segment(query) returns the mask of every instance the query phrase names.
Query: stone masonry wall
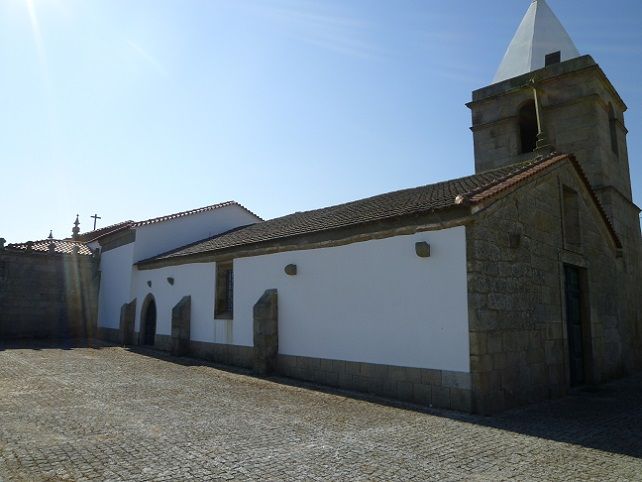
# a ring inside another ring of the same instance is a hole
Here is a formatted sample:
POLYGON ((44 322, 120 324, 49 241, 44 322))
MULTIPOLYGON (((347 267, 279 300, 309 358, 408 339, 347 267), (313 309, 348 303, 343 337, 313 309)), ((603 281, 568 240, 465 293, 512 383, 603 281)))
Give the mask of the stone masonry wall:
POLYGON ((515 406, 564 395, 569 389, 568 345, 565 321, 564 263, 587 269, 590 322, 590 349, 586 356, 590 382, 600 382, 622 374, 632 367, 626 364, 627 352, 642 346, 639 335, 633 329, 639 321, 631 318, 630 311, 621 309, 619 293, 627 282, 622 260, 617 258, 615 250, 572 166, 566 163, 508 195, 476 215, 474 222, 467 227, 467 249, 469 280, 469 304, 473 411, 491 413, 515 406), (561 190, 564 184, 580 193, 581 247, 572 248, 565 244, 562 215, 561 190))
POLYGON ((0 250, 0 340, 19 338, 49 338, 94 336, 97 308, 98 279, 93 258, 89 256, 5 250, 0 250))
POLYGON ((353 390, 431 407, 450 409, 466 412, 471 412, 471 378, 469 373, 396 366, 297 356, 283 355, 278 355, 277 372, 289 377, 344 389, 353 390))

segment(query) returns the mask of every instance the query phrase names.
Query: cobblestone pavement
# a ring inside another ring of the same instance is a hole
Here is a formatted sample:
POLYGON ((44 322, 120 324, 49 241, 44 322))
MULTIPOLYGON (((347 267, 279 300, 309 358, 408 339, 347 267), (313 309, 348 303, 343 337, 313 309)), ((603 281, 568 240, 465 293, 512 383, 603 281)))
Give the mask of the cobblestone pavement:
POLYGON ((20 347, 0 348, 0 480, 381 480, 642 480, 642 377, 631 378, 559 400, 489 418, 438 411, 421 411, 349 397, 347 393, 322 391, 286 384, 277 379, 263 380, 209 366, 194 360, 165 358, 109 346, 96 348, 20 347))

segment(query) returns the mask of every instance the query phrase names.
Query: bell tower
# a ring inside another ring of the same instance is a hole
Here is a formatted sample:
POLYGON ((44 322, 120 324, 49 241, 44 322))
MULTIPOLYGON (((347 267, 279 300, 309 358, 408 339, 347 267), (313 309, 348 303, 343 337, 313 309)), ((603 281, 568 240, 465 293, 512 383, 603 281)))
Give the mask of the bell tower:
POLYGON ((598 64, 588 55, 581 55, 568 34, 545 0, 532 0, 527 12, 505 54, 492 85, 473 91, 472 100, 468 105, 472 112, 472 129, 474 140, 476 173, 545 155, 553 151, 575 155, 614 226, 635 265, 639 266, 640 237, 639 210, 632 199, 624 115, 627 107, 598 64))

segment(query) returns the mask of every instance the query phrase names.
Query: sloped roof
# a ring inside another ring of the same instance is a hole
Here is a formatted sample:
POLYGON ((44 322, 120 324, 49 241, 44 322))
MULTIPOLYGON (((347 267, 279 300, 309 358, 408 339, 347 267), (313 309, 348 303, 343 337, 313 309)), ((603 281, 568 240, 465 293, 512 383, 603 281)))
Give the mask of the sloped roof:
POLYGON ((515 35, 510 44, 494 78, 495 83, 522 75, 545 67, 545 55, 561 51, 561 62, 581 56, 579 52, 566 30, 548 5, 545 0, 533 0, 515 35))
POLYGON ((183 217, 201 213, 218 209, 230 206, 238 206, 257 218, 261 219, 260 217, 236 201, 228 201, 195 209, 149 219, 144 221, 137 222, 132 225, 134 227, 138 227, 158 223, 183 217))
POLYGON ((572 161, 586 185, 619 247, 619 242, 616 235, 580 167, 573 157, 565 154, 554 154, 544 159, 536 159, 465 177, 425 186, 392 192, 335 206, 304 212, 299 212, 270 220, 238 228, 146 260, 139 262, 141 264, 192 256, 245 246, 263 245, 262 243, 375 222, 396 219, 406 216, 429 214, 464 205, 480 204, 522 183, 553 165, 566 160, 572 161))
POLYGON ((78 241, 86 242, 90 242, 95 241, 103 237, 128 228, 134 224, 134 221, 130 220, 125 221, 108 226, 84 233, 79 234, 78 241))
POLYGON ((55 253, 60 254, 72 254, 75 246, 78 248, 78 254, 87 256, 92 255, 91 251, 86 245, 81 242, 66 240, 60 240, 47 239, 38 241, 10 244, 5 248, 9 250, 28 251, 29 249, 29 245, 31 245, 31 250, 35 252, 49 252, 49 245, 53 243, 55 247, 55 253))

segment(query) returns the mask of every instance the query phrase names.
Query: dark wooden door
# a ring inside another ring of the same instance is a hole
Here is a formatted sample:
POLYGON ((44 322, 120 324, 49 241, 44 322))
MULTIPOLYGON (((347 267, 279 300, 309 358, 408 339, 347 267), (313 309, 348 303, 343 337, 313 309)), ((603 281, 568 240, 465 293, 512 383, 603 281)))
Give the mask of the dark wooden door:
POLYGON ((569 265, 565 265, 565 287, 566 309, 567 330, 569 354, 570 372, 570 382, 571 386, 577 386, 585 383, 585 366, 584 337, 582 323, 582 317, 583 313, 582 304, 582 289, 579 268, 569 265))
POLYGON ((144 323, 143 342, 144 345, 154 345, 156 328, 156 310, 155 301, 152 299, 149 303, 146 310, 145 315, 144 323))

